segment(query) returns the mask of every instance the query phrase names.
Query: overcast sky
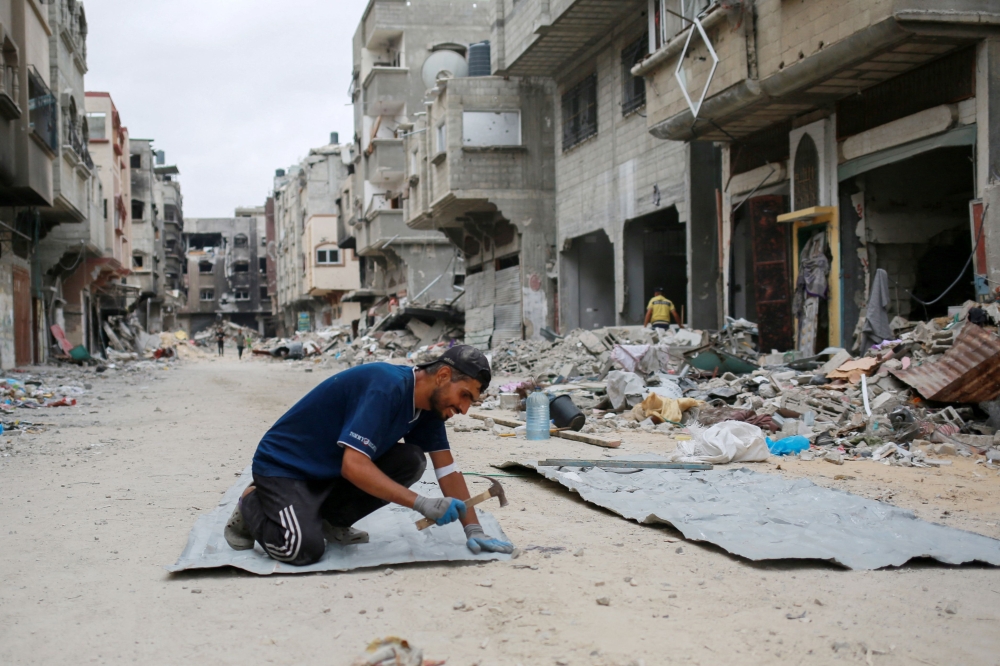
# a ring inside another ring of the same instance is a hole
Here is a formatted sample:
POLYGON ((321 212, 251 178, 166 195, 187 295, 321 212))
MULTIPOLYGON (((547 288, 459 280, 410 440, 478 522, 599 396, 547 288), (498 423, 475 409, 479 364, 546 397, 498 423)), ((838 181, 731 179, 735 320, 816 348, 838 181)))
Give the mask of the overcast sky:
POLYGON ((343 142, 353 136, 353 115, 347 94, 352 66, 351 39, 368 0, 84 0, 89 25, 87 90, 109 92, 132 138, 154 138, 154 148, 166 151, 167 163, 180 167, 185 217, 228 217, 237 206, 262 205, 272 186, 274 170, 296 163, 310 148, 327 144, 331 131, 338 131, 343 142))

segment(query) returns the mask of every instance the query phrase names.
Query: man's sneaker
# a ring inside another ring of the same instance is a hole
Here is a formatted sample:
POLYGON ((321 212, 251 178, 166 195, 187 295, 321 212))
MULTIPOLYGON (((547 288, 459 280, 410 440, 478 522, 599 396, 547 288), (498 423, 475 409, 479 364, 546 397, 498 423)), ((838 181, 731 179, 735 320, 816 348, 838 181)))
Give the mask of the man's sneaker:
POLYGON ((334 526, 324 519, 322 522, 322 531, 328 543, 336 543, 342 545, 353 545, 369 543, 369 534, 364 531, 358 530, 352 527, 346 527, 334 526))
POLYGON ((253 548, 255 541, 248 528, 243 518, 241 511, 239 501, 224 529, 224 536, 230 547, 236 550, 247 550, 253 548))

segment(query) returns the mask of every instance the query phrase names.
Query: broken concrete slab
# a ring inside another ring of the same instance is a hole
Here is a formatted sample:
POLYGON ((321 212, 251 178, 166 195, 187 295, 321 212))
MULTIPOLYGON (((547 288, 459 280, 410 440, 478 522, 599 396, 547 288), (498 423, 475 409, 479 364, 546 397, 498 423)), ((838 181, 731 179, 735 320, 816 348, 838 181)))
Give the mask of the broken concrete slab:
MULTIPOLYGON (((477 555, 468 550, 462 526, 458 523, 421 531, 416 530, 415 521, 421 516, 412 510, 396 505, 386 506, 361 521, 355 526, 370 533, 370 543, 347 546, 329 543, 323 556, 317 563, 305 566, 293 566, 269 558, 257 543, 253 550, 237 551, 229 547, 223 536, 223 530, 241 493, 252 481, 251 469, 249 465, 234 485, 226 491, 219 505, 212 511, 199 517, 190 533, 187 545, 175 564, 164 567, 171 573, 187 570, 224 567, 229 566, 260 575, 341 571, 403 563, 428 562, 510 560, 510 555, 484 552, 477 555)), ((428 470, 413 489, 424 496, 439 497, 441 493, 432 470, 428 470)), ((482 525, 487 534, 503 539, 507 539, 495 518, 483 509, 476 509, 482 525)))

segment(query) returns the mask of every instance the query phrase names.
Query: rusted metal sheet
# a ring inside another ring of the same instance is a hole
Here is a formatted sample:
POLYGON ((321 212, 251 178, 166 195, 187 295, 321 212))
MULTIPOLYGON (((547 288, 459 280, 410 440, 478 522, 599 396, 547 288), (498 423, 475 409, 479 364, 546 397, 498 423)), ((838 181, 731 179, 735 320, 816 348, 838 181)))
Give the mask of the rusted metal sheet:
POLYGON ((951 349, 935 362, 931 362, 904 370, 890 370, 892 374, 905 383, 915 388, 925 399, 944 402, 973 403, 992 400, 1000 396, 1000 338, 976 325, 968 324, 963 327, 951 349))

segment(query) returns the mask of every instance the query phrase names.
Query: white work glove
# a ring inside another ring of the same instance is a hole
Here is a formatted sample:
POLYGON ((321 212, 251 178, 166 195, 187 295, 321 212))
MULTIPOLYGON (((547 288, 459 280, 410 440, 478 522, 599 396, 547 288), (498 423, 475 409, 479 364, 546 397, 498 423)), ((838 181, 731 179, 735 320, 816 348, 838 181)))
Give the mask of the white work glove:
POLYGON ((487 535, 479 524, 470 524, 463 527, 467 538, 467 546, 473 553, 478 554, 483 551, 489 552, 510 553, 514 550, 511 543, 494 538, 487 535))
POLYGON ((467 509, 465 503, 453 498, 430 498, 418 496, 414 502, 414 509, 419 512, 439 526, 445 525, 465 517, 467 509))

